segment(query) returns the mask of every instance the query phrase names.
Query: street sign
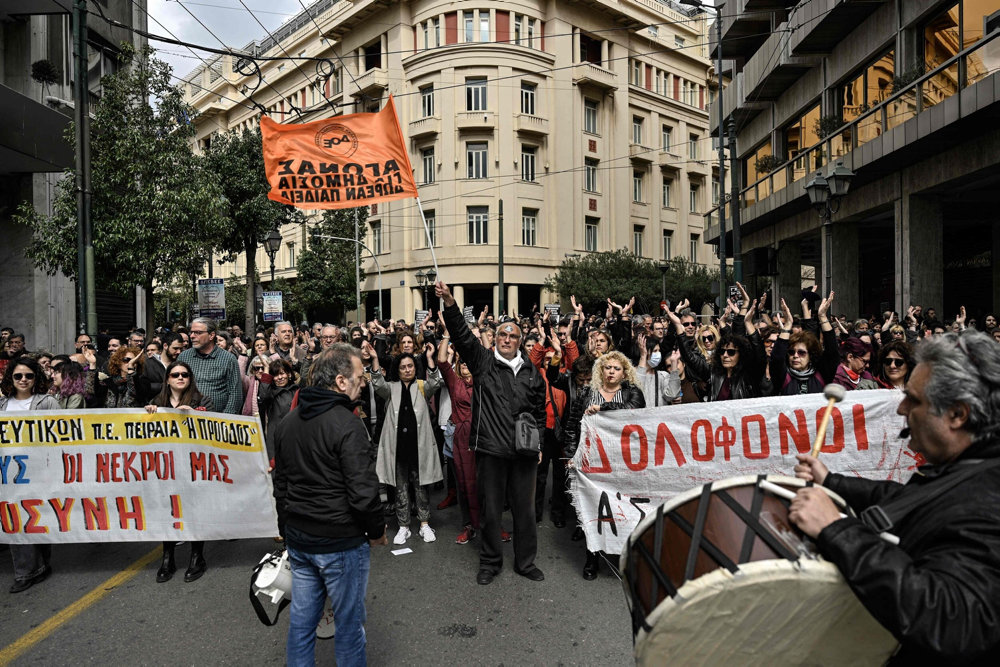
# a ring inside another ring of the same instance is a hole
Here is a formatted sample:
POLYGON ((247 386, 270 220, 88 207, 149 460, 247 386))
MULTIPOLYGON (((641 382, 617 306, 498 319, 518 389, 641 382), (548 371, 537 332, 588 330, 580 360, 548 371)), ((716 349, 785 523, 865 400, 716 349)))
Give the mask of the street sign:
POLYGON ((476 318, 474 312, 474 306, 467 306, 463 308, 463 315, 466 322, 475 322, 476 318))
POLYGON ((558 322, 561 312, 561 306, 557 303, 552 304, 545 304, 544 309, 550 322, 554 323, 558 322))
POLYGON ((278 322, 284 320, 283 311, 282 291, 262 291, 263 303, 263 320, 266 322, 278 322))
POLYGON ((198 279, 198 306, 199 316, 221 321, 226 319, 225 296, 225 283, 223 278, 198 279))

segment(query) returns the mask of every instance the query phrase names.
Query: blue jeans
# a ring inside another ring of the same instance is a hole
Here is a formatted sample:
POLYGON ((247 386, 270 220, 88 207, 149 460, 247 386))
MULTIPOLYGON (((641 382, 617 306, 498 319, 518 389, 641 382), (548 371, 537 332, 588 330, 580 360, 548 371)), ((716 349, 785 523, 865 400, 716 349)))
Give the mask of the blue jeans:
POLYGON ((316 554, 299 552, 289 543, 288 550, 293 578, 289 628, 286 653, 288 667, 311 666, 315 664, 316 627, 322 615, 326 596, 331 599, 335 625, 334 649, 338 667, 366 666, 365 602, 370 564, 370 545, 366 542, 360 546, 343 552, 316 554))

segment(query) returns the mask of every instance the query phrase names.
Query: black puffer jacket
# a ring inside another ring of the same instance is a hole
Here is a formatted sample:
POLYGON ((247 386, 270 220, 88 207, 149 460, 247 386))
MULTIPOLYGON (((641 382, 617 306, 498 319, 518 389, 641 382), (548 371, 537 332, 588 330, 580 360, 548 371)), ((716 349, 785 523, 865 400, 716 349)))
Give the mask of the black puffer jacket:
MULTIPOLYGON (((755 332, 746 338, 750 342, 753 354, 750 359, 742 359, 738 368, 730 379, 730 396, 732 400, 758 397, 760 393, 760 381, 763 376, 766 357, 759 333, 755 332)), ((715 370, 714 364, 701 355, 693 338, 683 338, 680 345, 681 356, 686 368, 686 376, 694 381, 709 383, 709 400, 716 401, 726 377, 725 374, 715 370)), ((714 354, 720 354, 721 341, 714 354)))
MULTIPOLYGON (((913 511, 891 530, 902 540, 899 546, 888 545, 858 519, 849 518, 836 521, 821 532, 817 541, 822 554, 838 566, 853 590, 870 613, 901 642, 901 650, 889 663, 895 665, 1000 665, 1000 465, 988 468, 913 511)), ((914 488, 928 486, 969 464, 1000 457, 1000 440, 971 445, 954 463, 937 466, 925 466, 904 486, 894 482, 879 482, 831 473, 823 485, 842 496, 857 513, 874 504, 884 505, 893 494, 911 492, 914 488)))
MULTIPOLYGON (((592 397, 594 389, 588 388, 579 391, 570 408, 569 415, 563 434, 563 456, 568 459, 572 459, 575 455, 579 445, 580 429, 581 422, 587 407, 593 403, 592 397)), ((645 398, 640 388, 628 382, 623 382, 621 387, 623 398, 622 402, 605 401, 601 406, 601 411, 628 409, 637 409, 645 407, 645 398)))
POLYGON ((470 446, 479 454, 510 458, 517 456, 514 443, 514 424, 516 416, 525 413, 532 413, 538 426, 540 440, 544 442, 546 388, 544 378, 526 356, 516 376, 508 365, 496 359, 493 351, 483 347, 471 332, 457 304, 452 304, 443 310, 445 322, 455 347, 474 377, 470 446))
POLYGON ((370 539, 379 539, 384 533, 384 522, 375 469, 376 452, 361 421, 352 411, 353 405, 346 395, 317 387, 306 387, 300 391, 298 406, 282 419, 275 430, 275 455, 274 492, 278 516, 279 531, 283 536, 286 524, 314 536, 341 538, 364 536, 370 539))
POLYGON ((258 385, 258 403, 259 415, 264 429, 266 446, 269 456, 273 456, 274 450, 274 435, 276 427, 284 416, 288 414, 291 409, 294 396, 299 387, 296 383, 290 383, 281 388, 272 382, 271 375, 265 374, 258 385))

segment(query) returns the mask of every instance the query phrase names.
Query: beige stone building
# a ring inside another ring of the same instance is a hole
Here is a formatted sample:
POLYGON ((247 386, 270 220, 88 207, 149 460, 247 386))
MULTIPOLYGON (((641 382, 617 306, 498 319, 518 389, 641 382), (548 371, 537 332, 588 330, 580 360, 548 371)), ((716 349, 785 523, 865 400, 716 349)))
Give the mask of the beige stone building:
MULTIPOLYGON (((259 62, 261 79, 226 55, 186 76, 188 101, 199 110, 199 143, 210 141, 212 134, 256 123, 261 113, 245 104, 247 94, 282 122, 305 122, 343 113, 376 110, 394 95, 441 273, 463 305, 499 307, 498 262, 502 201, 506 307, 523 311, 557 299, 542 286, 567 255, 624 248, 654 260, 679 256, 707 265, 715 262, 711 247, 704 244, 705 216, 716 196, 708 112, 715 73, 708 56, 709 17, 660 0, 523 0, 516 2, 413 0, 321 0, 268 36, 247 46, 255 55, 293 58, 259 62)), ((362 240, 378 256, 382 276, 384 316, 411 318, 424 299, 415 274, 433 263, 416 202, 410 200, 372 205, 362 240)), ((276 275, 294 278, 296 257, 306 243, 306 230, 285 227, 276 275)), ((373 317, 378 301, 376 264, 364 253, 365 318, 373 317)), ((244 274, 244 258, 215 275, 244 274)), ((270 264, 262 249, 256 259, 263 275, 270 264)))

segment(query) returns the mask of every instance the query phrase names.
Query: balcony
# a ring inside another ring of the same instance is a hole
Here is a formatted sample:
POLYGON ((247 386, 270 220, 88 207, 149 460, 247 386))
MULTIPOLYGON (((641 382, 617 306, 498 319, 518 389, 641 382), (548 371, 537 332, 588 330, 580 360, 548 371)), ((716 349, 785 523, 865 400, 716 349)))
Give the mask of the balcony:
POLYGON ((613 91, 617 90, 616 78, 615 74, 611 71, 593 63, 585 62, 573 66, 573 84, 579 86, 590 86, 603 91, 613 91))
POLYGON ((785 92, 810 69, 818 64, 819 58, 815 56, 795 56, 791 54, 787 34, 782 31, 773 33, 764 44, 746 64, 743 71, 744 79, 743 83, 745 95, 754 100, 772 101, 777 99, 785 92))
POLYGON ((496 113, 487 111, 468 111, 456 113, 456 121, 456 127, 459 131, 494 130, 497 124, 496 119, 496 113))
POLYGON ((668 151, 660 150, 657 157, 657 163, 660 168, 678 171, 685 165, 686 160, 679 155, 668 151))
POLYGON ((629 144, 629 153, 630 159, 634 162, 639 162, 652 163, 658 150, 635 142, 629 144))
POLYGON ((870 15, 885 4, 885 0, 812 0, 803 4, 792 13, 795 24, 799 26, 787 40, 792 54, 797 55, 829 53, 841 41, 870 15))
POLYGON ((356 91, 351 94, 355 97, 361 97, 369 95, 380 95, 383 90, 387 89, 388 85, 388 70, 376 68, 367 71, 354 79, 352 87, 357 87, 356 91))
POLYGON ((414 139, 436 135, 440 133, 440 127, 441 123, 440 118, 434 116, 430 116, 409 122, 409 136, 414 139))
POLYGON ((515 116, 515 131, 522 134, 549 135, 549 120, 538 116, 526 114, 519 114, 515 116))

